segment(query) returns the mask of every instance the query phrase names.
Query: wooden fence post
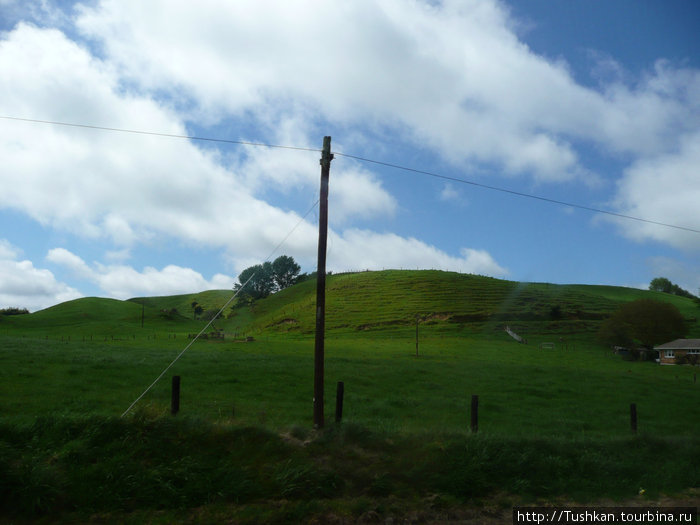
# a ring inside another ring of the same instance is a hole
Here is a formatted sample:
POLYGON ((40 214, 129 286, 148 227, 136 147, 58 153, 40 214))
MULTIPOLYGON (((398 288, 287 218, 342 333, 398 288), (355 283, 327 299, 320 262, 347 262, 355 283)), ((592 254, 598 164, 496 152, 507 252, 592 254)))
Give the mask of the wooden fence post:
POLYGON ((470 411, 471 418, 471 430, 473 433, 477 433, 478 429, 478 395, 471 395, 471 413, 470 411))
POLYGON ((637 432, 637 410, 636 403, 632 403, 631 405, 630 403, 630 424, 632 432, 635 433, 637 432))
POLYGON ((171 414, 175 415, 179 412, 180 404, 180 376, 172 376, 171 403, 171 414))
POLYGON ((342 381, 338 381, 337 384, 336 400, 335 419, 335 423, 340 423, 342 420, 343 407, 344 391, 344 384, 342 381))

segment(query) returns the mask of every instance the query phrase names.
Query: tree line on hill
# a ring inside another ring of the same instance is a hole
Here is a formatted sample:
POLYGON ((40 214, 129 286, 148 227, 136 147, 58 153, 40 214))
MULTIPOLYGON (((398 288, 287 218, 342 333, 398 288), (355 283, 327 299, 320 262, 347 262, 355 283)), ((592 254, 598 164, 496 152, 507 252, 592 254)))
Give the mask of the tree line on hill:
POLYGON ((10 307, 11 308, 6 308, 0 309, 0 316, 4 316, 21 315, 29 314, 29 312, 26 308, 22 308, 10 307))
POLYGON ((649 290, 667 293, 671 294, 696 300, 700 299, 688 291, 673 283, 668 279, 664 277, 658 277, 651 280, 649 287, 649 290))

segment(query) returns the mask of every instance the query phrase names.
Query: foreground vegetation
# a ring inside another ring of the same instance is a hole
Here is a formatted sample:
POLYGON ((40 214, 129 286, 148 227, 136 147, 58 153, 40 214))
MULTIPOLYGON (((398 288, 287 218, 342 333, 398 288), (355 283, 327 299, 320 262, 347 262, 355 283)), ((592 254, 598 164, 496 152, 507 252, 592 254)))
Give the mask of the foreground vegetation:
POLYGON ((161 511, 163 522, 176 521, 191 509, 209 505, 204 514, 216 522, 217 509, 227 508, 227 519, 245 523, 298 521, 311 515, 356 518, 371 512, 381 518, 412 514, 431 519, 445 518, 468 503, 499 502, 506 515, 514 501, 563 498, 583 502, 598 498, 636 498, 642 503, 662 492, 675 493, 700 484, 700 473, 690 466, 700 464, 700 439, 631 437, 594 440, 571 440, 480 435, 468 436, 430 432, 399 436, 375 431, 351 423, 333 427, 319 434, 297 428, 283 435, 259 428, 214 424, 194 418, 153 418, 142 411, 126 419, 111 417, 64 418, 43 416, 30 425, 2 425, 0 505, 16 516, 36 517, 50 513, 52 523, 62 514, 66 520, 88 521, 97 514, 99 521, 120 521, 133 512, 161 511))
POLYGON ((606 498, 643 503, 651 498, 683 494, 697 502, 700 477, 700 398, 696 367, 663 367, 651 362, 627 362, 597 343, 595 335, 602 322, 624 302, 642 298, 666 299, 682 311, 690 335, 698 337, 697 308, 691 299, 623 288, 523 284, 440 272, 377 272, 329 279, 329 329, 326 342, 326 430, 311 430, 313 359, 313 282, 296 285, 214 322, 227 338, 196 342, 126 417, 119 417, 204 325, 186 310, 195 301, 209 311, 228 300, 229 292, 118 301, 87 298, 30 314, 0 319, 0 509, 0 520, 127 522, 287 522, 317 520, 402 518, 432 520, 461 517, 469 508, 509 517, 510 505, 539 501, 588 502, 606 498), (182 376, 181 413, 170 417, 170 376, 182 376), (346 383, 343 424, 332 423, 336 381, 346 383), (470 395, 479 394, 479 431, 469 430, 470 395), (505 323, 528 339, 529 345, 518 344, 502 330, 505 323), (630 432, 630 403, 638 405, 638 434, 630 432), (416 317, 420 343, 416 357, 416 317), (539 348, 546 341, 555 348, 539 348))

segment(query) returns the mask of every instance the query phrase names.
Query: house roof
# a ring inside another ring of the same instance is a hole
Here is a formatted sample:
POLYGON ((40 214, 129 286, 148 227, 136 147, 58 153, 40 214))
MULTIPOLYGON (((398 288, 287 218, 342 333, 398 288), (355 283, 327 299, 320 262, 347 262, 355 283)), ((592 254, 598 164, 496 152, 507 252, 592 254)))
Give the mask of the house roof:
POLYGON ((660 345, 654 347, 655 350, 685 350, 700 349, 700 339, 678 339, 673 341, 660 345))

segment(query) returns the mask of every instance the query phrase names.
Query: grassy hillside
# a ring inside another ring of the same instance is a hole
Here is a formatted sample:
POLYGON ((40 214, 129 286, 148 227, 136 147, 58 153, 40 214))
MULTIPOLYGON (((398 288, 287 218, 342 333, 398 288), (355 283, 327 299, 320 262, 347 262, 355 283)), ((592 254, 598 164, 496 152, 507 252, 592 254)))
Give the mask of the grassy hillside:
POLYGON ((19 334, 33 337, 88 336, 104 336, 123 337, 156 332, 177 332, 198 331, 202 323, 183 316, 178 313, 163 312, 161 308, 147 305, 143 308, 139 302, 90 297, 65 302, 27 315, 0 316, 0 334, 11 335, 19 334))
MULTIPOLYGON (((641 298, 651 298, 669 302, 677 306, 689 322, 689 336, 700 336, 700 325, 696 322, 700 310, 692 300, 664 293, 620 287, 580 285, 556 285, 544 283, 523 283, 451 272, 387 270, 387 271, 330 275, 327 280, 326 328, 330 332, 354 333, 366 331, 391 333, 415 325, 417 316, 422 326, 429 326, 448 334, 458 334, 466 330, 491 331, 508 323, 514 330, 526 333, 594 333, 602 321, 623 303, 641 298)), ((134 298, 127 301, 93 298, 84 298, 64 303, 29 315, 0 317, 0 329, 7 333, 30 331, 35 334, 50 334, 59 330, 92 333, 132 332, 141 328, 142 305, 144 312, 144 327, 150 331, 195 332, 203 325, 202 319, 194 320, 191 303, 195 301, 204 308, 203 319, 220 309, 233 296, 231 290, 212 290, 198 293, 172 296, 134 298)), ((316 281, 310 280, 281 291, 248 307, 225 310, 223 319, 217 320, 216 325, 230 333, 277 333, 311 335, 315 328, 315 303, 316 281)))
POLYGON ((197 293, 169 296, 134 298, 128 300, 131 302, 144 305, 158 311, 175 309, 181 315, 189 318, 193 318, 193 314, 192 303, 196 301, 199 305, 203 307, 204 312, 217 311, 229 300, 233 293, 231 290, 210 290, 197 293))
MULTIPOLYGON (((326 326, 329 331, 385 330, 415 324, 417 315, 421 324, 436 326, 448 331, 469 327, 483 329, 485 324, 509 324, 515 329, 538 331, 589 332, 597 330, 598 324, 623 303, 640 298, 651 298, 674 303, 687 319, 695 319, 700 311, 692 300, 662 293, 621 287, 577 285, 557 285, 542 283, 521 283, 479 276, 439 271, 389 271, 331 275, 327 280, 327 309, 326 326)), ((315 326, 315 281, 308 281, 282 291, 256 303, 252 308, 237 309, 228 325, 230 329, 267 332, 272 331, 311 333, 315 326)), ((700 333, 696 321, 691 327, 691 333, 700 333)))
MULTIPOLYGON (((472 504, 504 498, 495 523, 507 522, 512 504, 620 498, 642 504, 648 497, 697 490, 700 471, 687 467, 698 463, 700 424, 698 369, 625 361, 594 341, 593 334, 602 319, 624 302, 647 296, 673 302, 689 320, 700 312, 691 300, 641 290, 600 286, 527 284, 446 272, 384 271, 329 276, 328 283, 325 388, 326 432, 312 432, 314 281, 293 286, 215 323, 229 333, 254 331, 255 341, 207 340, 192 346, 125 418, 118 418, 190 342, 185 335, 202 329, 205 321, 192 319, 192 300, 211 312, 231 297, 230 290, 118 301, 91 297, 68 302, 33 314, 0 318, 0 509, 0 519, 43 517, 50 524, 63 514, 66 522, 225 522, 245 523, 333 521, 331 517, 399 519, 429 509, 423 521, 470 515, 472 504), (170 376, 182 376, 180 415, 170 417, 170 376), (336 382, 346 384, 343 425, 333 424, 336 382), (469 432, 470 397, 479 395, 479 433, 469 432), (500 329, 506 323, 530 338, 530 345, 518 345, 500 329), (638 434, 630 432, 630 402, 638 405, 638 434), (415 354, 415 315, 420 319, 420 355, 415 354), (541 341, 556 341, 556 348, 538 348, 541 341)), ((697 321, 689 321, 691 335, 700 336, 697 321)))

